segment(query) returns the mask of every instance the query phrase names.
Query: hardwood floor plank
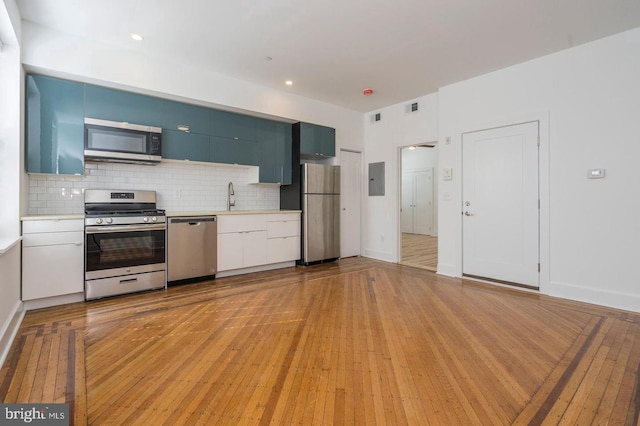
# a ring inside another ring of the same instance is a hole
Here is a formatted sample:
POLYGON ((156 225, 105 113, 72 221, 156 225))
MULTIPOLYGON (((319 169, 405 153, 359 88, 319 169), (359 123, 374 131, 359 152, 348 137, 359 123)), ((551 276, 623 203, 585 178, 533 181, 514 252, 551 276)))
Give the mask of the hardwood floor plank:
POLYGON ((237 276, 127 296, 28 312, 0 373, 0 397, 6 402, 68 402, 75 424, 133 424, 264 424, 395 424, 463 425, 554 424, 637 424, 639 414, 640 314, 627 312, 441 276, 424 270, 362 258, 349 258, 334 263, 237 276))
POLYGON ((429 270, 436 271, 438 260, 438 240, 437 236, 433 236, 418 234, 402 233, 401 240, 401 263, 405 265, 429 270))
MULTIPOLYGON (((627 336, 632 343, 632 350, 625 366, 625 373, 623 377, 619 388, 611 417, 611 424, 626 424, 637 425, 639 420, 640 402, 640 336, 636 333, 627 336)), ((634 325, 638 324, 637 319, 634 325)))

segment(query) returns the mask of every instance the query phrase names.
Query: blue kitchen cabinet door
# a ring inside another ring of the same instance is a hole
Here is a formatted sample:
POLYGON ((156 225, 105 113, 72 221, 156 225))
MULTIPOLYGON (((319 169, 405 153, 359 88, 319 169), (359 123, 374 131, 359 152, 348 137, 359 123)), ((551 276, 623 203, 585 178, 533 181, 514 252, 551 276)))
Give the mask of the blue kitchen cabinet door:
POLYGON ((91 118, 151 126, 162 127, 162 100, 157 98, 113 89, 90 85, 85 85, 85 116, 91 118))
POLYGON ((27 173, 44 173, 77 175, 84 174, 84 135, 83 84, 37 75, 27 75, 26 87, 26 165, 27 173))
POLYGON ((287 185, 292 183, 292 124, 284 123, 279 123, 283 147, 282 179, 281 183, 287 185))
POLYGON ((300 152, 302 156, 323 158, 335 156, 335 129, 329 127, 306 123, 300 123, 300 152))
POLYGON ((261 126, 261 119, 253 117, 226 111, 215 110, 211 110, 211 135, 215 136, 253 141, 260 140, 261 126))
POLYGON ((190 133, 196 133, 206 135, 210 135, 210 109, 204 107, 166 100, 162 100, 162 128, 172 130, 179 130, 179 126, 187 126, 190 133))
POLYGON ((211 136, 212 146, 212 161, 218 163, 232 164, 249 165, 258 165, 259 149, 259 145, 257 142, 248 140, 211 136))
POLYGON ((260 142, 259 171, 259 181, 263 183, 291 184, 291 124, 265 120, 263 124, 262 139, 260 142))
POLYGON ((212 161, 212 151, 211 136, 174 130, 169 130, 163 129, 162 138, 162 158, 168 159, 198 161, 208 162, 212 161))

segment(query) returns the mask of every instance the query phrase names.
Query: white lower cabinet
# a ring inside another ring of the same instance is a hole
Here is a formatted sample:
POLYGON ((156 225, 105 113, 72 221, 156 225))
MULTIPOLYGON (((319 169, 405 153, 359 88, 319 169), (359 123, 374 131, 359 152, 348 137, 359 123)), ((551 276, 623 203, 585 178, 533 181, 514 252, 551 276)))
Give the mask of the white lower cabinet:
POLYGON ((300 259, 300 240, 301 230, 300 213, 282 213, 269 215, 267 226, 267 263, 275 263, 294 261, 300 259))
POLYGON ((23 222, 22 259, 22 300, 31 300, 82 292, 84 291, 84 222, 80 219, 71 219, 67 220, 36 220, 23 222))
POLYGON ((267 259, 268 263, 277 263, 290 261, 294 261, 300 259, 300 236, 295 237, 287 237, 268 239, 267 242, 267 252, 268 254, 267 259))
POLYGON ((266 255, 267 251, 266 242, 266 231, 242 231, 244 232, 224 233, 218 234, 218 272, 243 268, 266 264, 266 255))
POLYGON ((222 272, 295 261, 300 258, 300 212, 293 213, 239 214, 218 215, 218 265, 217 272, 222 272))
POLYGON ((266 215, 258 214, 240 215, 218 215, 218 238, 217 242, 218 254, 218 265, 217 272, 221 272, 267 264, 267 229, 266 215))

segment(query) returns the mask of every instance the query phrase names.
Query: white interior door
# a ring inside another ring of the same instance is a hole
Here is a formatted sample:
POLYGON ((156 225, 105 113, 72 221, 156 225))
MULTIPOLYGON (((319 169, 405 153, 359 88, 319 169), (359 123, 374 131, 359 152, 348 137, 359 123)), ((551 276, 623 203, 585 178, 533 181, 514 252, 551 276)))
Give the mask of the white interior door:
POLYGON ((361 188, 362 164, 361 153, 342 150, 340 155, 341 175, 341 213, 340 224, 341 230, 340 249, 341 257, 360 256, 361 226, 361 188))
POLYGON ((539 159, 538 150, 539 122, 532 122, 464 134, 462 142, 463 158, 463 216, 463 274, 535 287, 539 287, 539 159))
POLYGON ((401 232, 406 233, 413 233, 413 222, 414 188, 414 178, 412 173, 408 172, 402 172, 402 191, 401 224, 401 232))
POLYGON ((417 234, 431 235, 433 228, 433 189, 432 170, 419 171, 414 173, 414 200, 414 221, 413 232, 417 234))
POLYGON ((433 234, 434 211, 433 198, 433 170, 421 170, 421 171, 402 172, 402 202, 401 225, 401 232, 406 233, 429 235, 433 234))

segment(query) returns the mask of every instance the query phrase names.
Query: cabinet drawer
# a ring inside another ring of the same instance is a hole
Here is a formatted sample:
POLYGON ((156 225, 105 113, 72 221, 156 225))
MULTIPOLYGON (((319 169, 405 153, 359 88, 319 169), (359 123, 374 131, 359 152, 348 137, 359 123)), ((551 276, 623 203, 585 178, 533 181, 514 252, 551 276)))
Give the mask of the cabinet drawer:
POLYGON ((47 233, 56 232, 79 231, 84 231, 84 219, 64 219, 60 220, 52 219, 50 220, 30 220, 22 222, 22 226, 23 234, 34 233, 47 233))
POLYGON ((276 238, 294 236, 299 236, 301 232, 301 222, 298 220, 293 220, 289 221, 267 222, 267 228, 268 238, 276 238))
POLYGON ((300 237, 285 237, 283 238, 273 238, 267 240, 267 247, 268 251, 267 258, 267 263, 277 263, 298 260, 300 257, 300 237))
POLYGON ((84 231, 74 231, 72 232, 68 232, 28 234, 23 234, 23 247, 49 246, 54 245, 66 245, 66 244, 78 246, 82 246, 84 241, 84 231))
POLYGON ((268 222, 292 221, 300 221, 300 215, 299 211, 294 213, 280 213, 268 214, 267 219, 268 222))
POLYGON ((84 273, 83 250, 80 246, 72 245, 42 246, 27 247, 23 248, 22 287, 22 300, 29 300, 74 293, 82 292, 84 288, 84 273))
POLYGON ((239 215, 218 215, 218 233, 244 232, 249 231, 265 231, 267 227, 266 215, 262 214, 255 215, 251 214, 241 214, 239 215))

